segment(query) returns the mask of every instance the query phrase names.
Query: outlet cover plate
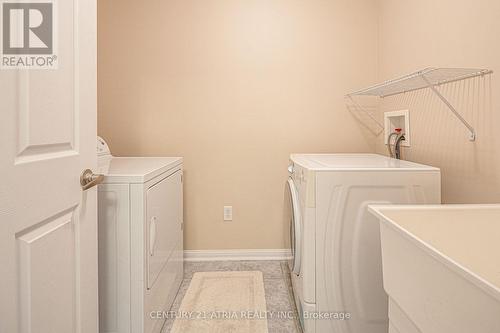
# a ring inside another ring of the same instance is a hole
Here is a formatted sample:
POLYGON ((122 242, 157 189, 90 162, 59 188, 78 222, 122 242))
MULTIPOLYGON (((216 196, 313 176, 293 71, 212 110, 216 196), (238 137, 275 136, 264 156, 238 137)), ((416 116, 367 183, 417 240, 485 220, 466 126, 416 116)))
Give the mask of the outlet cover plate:
POLYGON ((225 221, 232 221, 233 219, 233 207, 231 206, 224 206, 223 215, 224 222, 225 221))

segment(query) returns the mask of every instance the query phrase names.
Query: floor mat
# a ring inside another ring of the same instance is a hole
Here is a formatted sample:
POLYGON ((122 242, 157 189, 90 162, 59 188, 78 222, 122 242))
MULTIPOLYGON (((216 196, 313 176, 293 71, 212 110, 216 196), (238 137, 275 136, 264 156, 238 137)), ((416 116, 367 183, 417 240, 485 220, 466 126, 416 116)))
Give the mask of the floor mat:
POLYGON ((176 314, 176 318, 171 331, 173 333, 207 332, 262 333, 268 333, 266 314, 266 304, 264 290, 263 277, 261 271, 222 271, 218 272, 201 272, 195 273, 179 309, 176 314))

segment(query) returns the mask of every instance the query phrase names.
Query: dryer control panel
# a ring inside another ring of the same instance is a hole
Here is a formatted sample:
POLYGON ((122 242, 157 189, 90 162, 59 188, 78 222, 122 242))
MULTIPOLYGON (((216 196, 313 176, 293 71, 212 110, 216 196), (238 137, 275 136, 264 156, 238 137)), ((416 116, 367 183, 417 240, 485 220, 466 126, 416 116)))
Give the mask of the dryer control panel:
POLYGON ((97 142, 96 151, 98 156, 105 155, 111 155, 110 150, 108 145, 101 137, 97 136, 97 142))

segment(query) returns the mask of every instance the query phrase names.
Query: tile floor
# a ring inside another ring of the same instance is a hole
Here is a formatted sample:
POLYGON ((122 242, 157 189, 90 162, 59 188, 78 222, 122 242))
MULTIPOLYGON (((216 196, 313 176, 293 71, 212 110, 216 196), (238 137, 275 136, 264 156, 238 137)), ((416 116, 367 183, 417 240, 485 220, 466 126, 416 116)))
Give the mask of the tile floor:
MULTIPOLYGON (((251 271, 255 270, 263 272, 266 303, 267 303, 267 311, 274 312, 294 312, 294 318, 268 318, 268 327, 269 333, 301 333, 300 325, 296 319, 295 307, 292 294, 288 268, 286 262, 276 261, 223 261, 218 262, 185 262, 184 279, 172 307, 171 311, 177 311, 187 290, 192 277, 195 272, 218 271, 251 271)), ((167 319, 162 331, 162 333, 168 333, 173 325, 173 319, 167 319)))

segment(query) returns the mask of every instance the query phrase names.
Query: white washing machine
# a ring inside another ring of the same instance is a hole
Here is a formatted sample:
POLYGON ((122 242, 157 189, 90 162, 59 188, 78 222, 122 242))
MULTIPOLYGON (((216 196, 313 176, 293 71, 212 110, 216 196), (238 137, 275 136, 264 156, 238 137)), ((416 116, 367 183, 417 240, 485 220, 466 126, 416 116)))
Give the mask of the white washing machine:
POLYGON ((285 218, 290 227, 290 245, 293 256, 289 263, 295 300, 302 325, 306 333, 334 332, 339 333, 388 333, 388 299, 383 287, 379 227, 378 220, 366 210, 369 204, 439 204, 441 199, 440 182, 440 169, 429 166, 398 160, 375 154, 291 154, 289 170, 290 176, 286 184, 287 201, 285 218))
POLYGON ((97 145, 99 172, 105 176, 103 182, 98 189, 98 230, 99 252, 99 319, 100 333, 160 333, 165 317, 156 313, 169 310, 182 281, 183 275, 183 214, 182 157, 113 157, 105 141, 98 137, 97 145))

